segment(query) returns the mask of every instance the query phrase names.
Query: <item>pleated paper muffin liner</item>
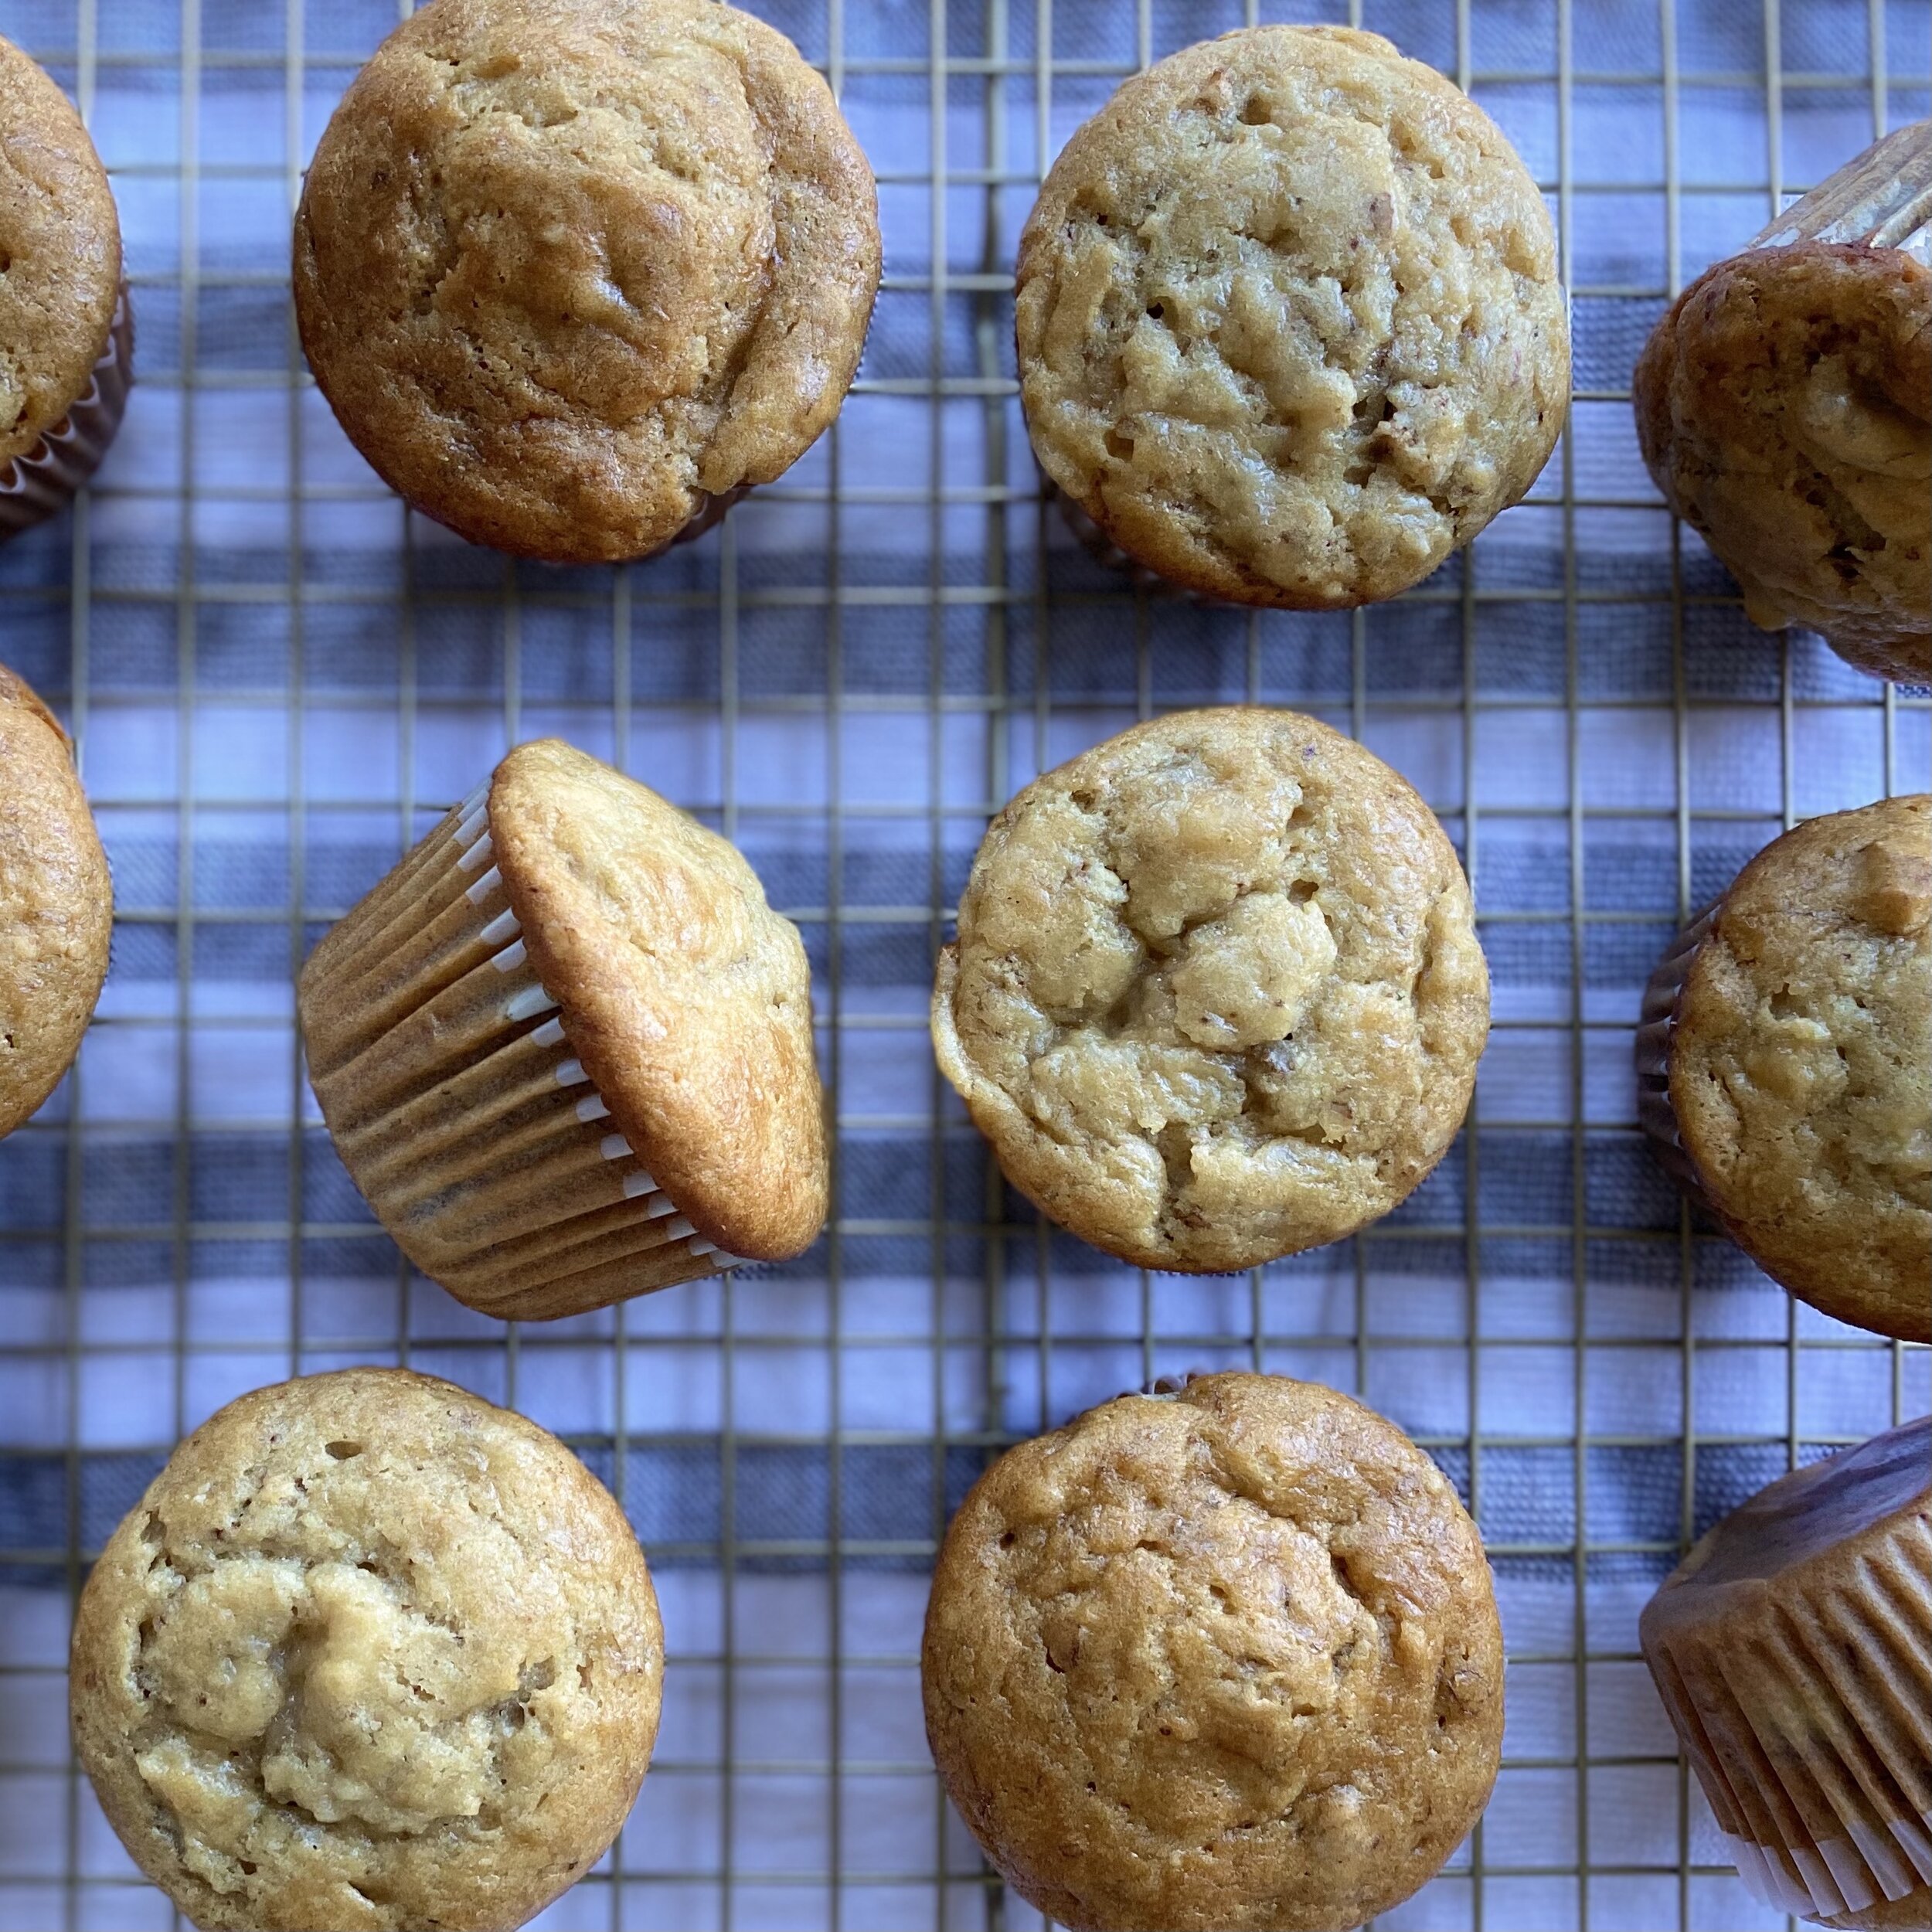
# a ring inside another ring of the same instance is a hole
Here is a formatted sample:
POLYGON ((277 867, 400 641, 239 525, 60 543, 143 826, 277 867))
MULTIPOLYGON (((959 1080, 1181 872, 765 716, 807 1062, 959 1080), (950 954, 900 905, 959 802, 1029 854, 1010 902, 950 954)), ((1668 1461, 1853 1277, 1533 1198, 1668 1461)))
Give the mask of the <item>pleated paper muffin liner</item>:
POLYGON ((1757 1616, 1646 1635, 1645 1651, 1742 1879, 1756 1896, 1781 1910, 1835 1920, 1858 1916, 1932 1884, 1932 1529, 1921 1517, 1906 1517, 1861 1551, 1844 1578, 1793 1604, 1767 1605, 1757 1616))
POLYGON ((1932 126, 1920 120, 1894 130, 1841 167, 1798 201, 1782 210, 1746 247, 1753 249, 1787 246, 1811 240, 1900 249, 1924 261, 1932 258, 1932 126))
POLYGON ((124 282, 117 297, 106 347, 94 366, 87 387, 58 423, 0 474, 0 543, 53 516, 66 505, 97 468, 120 425, 132 381, 133 321, 124 282))
POLYGON ((492 855, 485 786, 446 817, 342 923, 322 984, 304 985, 304 1023, 312 1083, 345 1167, 412 1263, 471 1307, 511 1319, 570 1315, 740 1264, 696 1231, 608 1121, 609 1108, 570 1049, 556 1000, 536 978, 492 855))
POLYGON ((1714 928, 1721 901, 1714 903, 1682 929, 1668 953, 1654 971, 1644 992, 1635 1043, 1638 1119, 1659 1158, 1696 1205, 1715 1215, 1693 1162, 1684 1145, 1669 1094, 1670 1056, 1681 991, 1698 949, 1714 928))

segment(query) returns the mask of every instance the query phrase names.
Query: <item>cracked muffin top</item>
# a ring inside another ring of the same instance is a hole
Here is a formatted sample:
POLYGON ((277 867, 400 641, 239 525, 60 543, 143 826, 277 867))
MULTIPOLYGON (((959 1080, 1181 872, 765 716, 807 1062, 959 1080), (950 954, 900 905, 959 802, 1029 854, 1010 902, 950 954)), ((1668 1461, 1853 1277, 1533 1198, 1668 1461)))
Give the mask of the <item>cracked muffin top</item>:
POLYGON ((111 1822, 138 1864, 198 1926, 243 1932, 408 1932, 434 1926, 472 1932, 518 1927, 595 1862, 623 1824, 648 1766, 658 1721, 664 1645, 643 1554, 614 1500, 564 1445, 535 1424, 447 1383, 403 1370, 349 1369, 257 1390, 223 1408, 182 1444, 103 1551, 80 1598, 70 1674, 76 1745, 111 1822))
POLYGON ((88 390, 95 366, 107 349, 122 274, 117 209, 106 173, 80 117, 61 88, 31 58, 9 41, 0 38, 0 469, 31 451, 88 390))
POLYGON ((1241 30, 1183 50, 1128 81, 1055 161, 1020 243, 1016 321, 1024 407, 1036 455, 1051 479, 1132 557, 1193 591, 1255 604, 1322 609, 1383 599, 1417 582, 1529 487, 1553 449, 1568 404, 1569 333, 1551 225, 1538 190, 1503 134, 1459 90, 1379 36, 1348 29, 1268 27, 1241 30))
POLYGON ((1917 794, 1812 819, 1781 836, 1751 861, 1719 901, 1711 932, 1696 946, 1679 994, 1669 1049, 1669 1097, 1685 1153, 1726 1229, 1765 1270, 1800 1298, 1841 1320, 1906 1340, 1932 1341, 1932 796, 1917 794))
POLYGON ((1797 624, 1820 631, 1849 662, 1872 675, 1920 682, 1932 680, 1932 270, 1902 250, 1811 240, 1747 253, 1715 264, 1683 292, 1652 333, 1635 369, 1634 397, 1640 445, 1650 472, 1673 510, 1701 532, 1739 581, 1751 621, 1769 631, 1797 624))
POLYGON ((1232 1372, 1192 1380, 1175 1396, 1124 1396, 1008 1453, 979 1480, 950 1526, 940 1555, 926 1624, 921 1668, 928 1736, 948 1793, 998 1868, 1043 1913, 1078 1932, 1330 1932, 1388 1910, 1431 1877, 1479 1815, 1496 1775, 1502 1724, 1503 1644, 1478 1535, 1446 1478, 1398 1428, 1342 1394, 1284 1378, 1232 1372))
POLYGON ((109 962, 113 891, 107 862, 64 731, 31 687, 0 664, 0 1136, 9 1133, 41 1106, 75 1058, 99 996, 109 962))
POLYGON ((931 1016, 937 1057, 1012 1181, 1055 1219, 1099 1247, 1145 1267, 1199 1271, 1247 1268, 1338 1237, 1391 1209, 1420 1182, 1449 1145, 1466 1111, 1488 1026, 1488 983, 1466 879, 1442 827, 1405 781, 1351 739, 1294 712, 1233 707, 1172 714, 1131 729, 1033 781, 993 821, 978 855, 959 908, 957 940, 941 954, 931 1016))
POLYGON ((832 420, 855 369, 879 274, 880 250, 872 177, 826 85, 781 34, 719 0, 433 0, 386 39, 345 95, 315 151, 295 224, 294 285, 302 341, 318 380, 352 442, 403 496, 471 540, 560 563, 622 560, 659 549, 726 492, 781 474, 832 420))

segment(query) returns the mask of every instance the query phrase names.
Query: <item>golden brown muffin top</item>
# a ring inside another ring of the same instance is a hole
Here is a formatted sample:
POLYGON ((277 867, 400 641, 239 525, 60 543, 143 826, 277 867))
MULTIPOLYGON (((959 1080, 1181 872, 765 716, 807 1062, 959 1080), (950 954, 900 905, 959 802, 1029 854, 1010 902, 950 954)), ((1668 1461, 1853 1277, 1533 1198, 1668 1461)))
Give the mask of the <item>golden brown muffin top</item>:
POLYGON ((352 441, 403 495, 471 540, 562 563, 618 560, 661 548, 719 494, 781 474, 831 421, 855 370, 880 268, 875 190, 869 168, 824 82, 775 30, 719 0, 434 0, 393 32, 349 87, 316 150, 295 225, 294 288, 302 340, 317 378, 352 441))
POLYGON ((106 351, 121 276, 121 243, 115 203, 99 157, 68 97, 39 66, 11 43, 0 38, 0 466, 29 453, 88 389, 95 364, 106 351))
POLYGON ((1877 676, 1932 682, 1932 270, 1900 250, 1808 240, 1747 253, 1716 264, 1684 291, 1653 332, 1636 367, 1634 393, 1639 441, 1650 472, 1674 511, 1696 528, 1739 581, 1750 618, 1766 630, 1798 624, 1820 631, 1852 663, 1877 676))
POLYGON ((1784 834, 1752 859, 1718 903, 1713 931, 1697 947, 1679 995, 1670 1047, 1669 1097, 1685 1151, 1726 1228, 1761 1267, 1797 1295, 1838 1318, 1895 1337, 1932 1340, 1932 798, 1920 794, 1813 819, 1784 834))
POLYGON ((1123 1396, 1007 1453, 976 1485, 948 1529, 935 1573, 922 1655, 927 1733, 947 1791, 993 1861, 1020 1893, 1060 1924, 1101 1932, 1284 1932, 1352 1926, 1392 1906, 1430 1878, 1479 1815, 1497 1773, 1502 1725, 1503 1643, 1479 1537, 1446 1478, 1399 1429, 1343 1395, 1285 1378, 1233 1373, 1193 1380, 1175 1396, 1123 1396))
POLYGON ((1133 557, 1193 590, 1253 603, 1321 609, 1387 597, 1420 579, 1529 488, 1552 450, 1568 406, 1569 336, 1551 224, 1537 189, 1503 134, 1459 90, 1379 36, 1346 29, 1269 27, 1243 29, 1185 49, 1127 81, 1056 160, 1020 242, 1017 317, 1023 402, 1036 454, 1051 478, 1133 557))
POLYGON ((988 830, 959 906, 957 941, 942 953, 931 1015, 938 1060, 1014 1182, 1054 1219, 1111 1253, 1148 1267, 1199 1270, 1243 1268, 1337 1238, 1395 1206, 1440 1158, 1465 1114, 1488 1025, 1488 984, 1466 879, 1441 826, 1405 781, 1351 739, 1294 712, 1230 707, 1169 715, 1133 728, 1036 780, 1010 801, 988 830))
POLYGON ((784 1259, 809 1245, 825 1219, 828 1183, 822 1097, 814 1056, 809 966, 797 927, 769 906, 755 872, 732 845, 648 789, 558 740, 519 746, 496 767, 488 802, 495 859, 539 981, 559 1005, 566 1038, 637 1157, 700 1233, 730 1253, 760 1260, 784 1259))
POLYGON ((107 862, 62 728, 27 683, 0 664, 0 1136, 12 1131, 43 1102, 74 1059, 107 971, 113 893, 107 862))
POLYGON ((184 1442, 107 1544, 81 1597, 73 1644, 73 1712, 77 1748, 111 1822, 141 1866, 201 1927, 246 1932, 351 1932, 436 1926, 472 1932, 518 1927, 596 1862, 627 1816, 649 1760, 659 1716, 664 1642, 644 1556, 614 1500, 566 1447, 536 1425, 447 1383, 403 1370, 349 1369, 256 1390, 221 1410, 184 1442))

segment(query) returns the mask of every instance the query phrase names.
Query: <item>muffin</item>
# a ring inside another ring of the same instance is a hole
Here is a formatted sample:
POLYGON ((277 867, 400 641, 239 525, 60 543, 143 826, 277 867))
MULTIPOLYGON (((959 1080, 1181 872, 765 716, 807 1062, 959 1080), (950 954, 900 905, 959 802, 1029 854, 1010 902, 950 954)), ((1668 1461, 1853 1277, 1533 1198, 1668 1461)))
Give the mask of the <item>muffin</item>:
POLYGON ((1393 1906, 1430 1879, 1478 1819, 1496 1777, 1503 1724, 1503 1641, 1480 1539, 1448 1481, 1403 1433, 1372 1411, 1326 1388, 1278 1377, 1230 1372, 1192 1381, 1174 1396, 1124 1396, 1009 1451, 977 1482, 946 1532, 926 1621, 921 1669, 928 1737, 947 1791, 994 1865, 1043 1913, 1076 1932, 1341 1932, 1393 1906))
POLYGON ((298 1004, 314 1091, 346 1170, 411 1262, 471 1308, 509 1318, 560 1317, 754 1260, 782 1260, 810 1244, 827 1213, 828 1168, 806 957, 797 928, 769 908, 753 871, 731 845, 645 787, 553 739, 518 747, 318 944, 301 975, 298 1004))
POLYGON ((1767 1903, 1835 1927, 1922 1929, 1932 1923, 1932 1419, 1921 1419, 1778 1480, 1716 1525, 1651 1599, 1639 1621, 1643 1655, 1743 1879, 1767 1903))
POLYGON ((660 1713, 664 1640, 644 1555, 616 1502, 566 1446, 534 1424, 448 1383, 402 1370, 357 1369, 259 1389, 224 1407, 182 1444, 103 1550, 80 1599, 70 1675, 75 1746, 111 1823, 141 1868, 199 1927, 263 1932, 438 1927, 481 1932, 519 1927, 597 1862, 626 1818, 649 1763, 660 1713))
POLYGON ((979 850, 959 907, 957 941, 941 952, 931 1016, 938 1060, 1013 1183, 1049 1216, 1094 1245, 1141 1267, 1196 1272, 1245 1269, 1343 1236, 1396 1207, 1440 1160, 1465 1115, 1488 1025, 1488 984, 1467 882, 1442 827, 1404 780, 1355 743, 1309 717, 1257 706, 1169 714, 1128 730, 1033 781, 995 818, 979 850))
POLYGON ((49 711, 24 681, 0 665, 0 1137, 11 1132, 41 1106, 73 1061, 99 996, 108 964, 113 892, 107 861, 76 771, 67 736, 49 711))
POLYGON ((1337 27, 1246 29, 1185 49, 1131 79, 1070 141, 1049 172, 1019 249, 1016 321, 1023 406, 1035 454, 1052 482, 1131 559, 1190 590, 1246 603, 1321 610, 1386 599, 1416 583, 1529 488, 1553 448, 1569 400, 1568 322, 1550 222, 1536 185, 1495 124, 1454 86, 1377 36, 1337 27))
POLYGON ((1760 1267, 1804 1301, 1839 1320, 1903 1340, 1932 1341, 1932 1075, 1925 1048, 1932 1035, 1932 798, 1918 794, 1808 821, 1764 849, 1660 964, 1647 988, 1637 1045, 1640 1117, 1666 1161, 1760 1267))
POLYGON ((703 520, 740 488, 781 475, 832 421, 854 376, 881 270, 876 191, 869 168, 825 83, 780 33, 719 0, 434 0, 397 27, 344 95, 311 164, 294 228, 294 288, 301 337, 316 379, 350 439, 387 482, 417 509, 472 541, 559 563, 611 561, 648 556, 703 520))
POLYGON ((61 88, 16 46, 0 38, 0 540, 55 514, 96 469, 120 422, 131 379, 132 326, 125 299, 117 209, 104 168, 82 122, 61 88))
POLYGON ((1739 582, 1749 618, 1766 631, 1798 624, 1818 631, 1848 662, 1875 676, 1932 682, 1932 270, 1900 248, 1808 239, 1720 260, 1689 285, 1656 326, 1636 366, 1633 397, 1643 458, 1672 510, 1695 528, 1739 582))

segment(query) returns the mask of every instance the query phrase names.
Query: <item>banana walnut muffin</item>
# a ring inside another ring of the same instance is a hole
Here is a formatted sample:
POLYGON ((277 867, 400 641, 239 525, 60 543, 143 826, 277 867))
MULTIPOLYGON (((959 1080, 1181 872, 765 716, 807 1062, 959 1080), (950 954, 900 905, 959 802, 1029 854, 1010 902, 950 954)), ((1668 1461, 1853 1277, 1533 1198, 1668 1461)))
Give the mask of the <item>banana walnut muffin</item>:
POLYGON ((1488 1570, 1477 1532, 1448 1481, 1400 1429, 1340 1393, 1282 1377, 1230 1372, 1191 1381, 1177 1395, 1123 1396, 1007 1453, 977 1483, 947 1532, 934 1580, 921 1661, 927 1733, 947 1790, 994 1864, 1043 1913, 1077 1932, 1342 1932, 1391 1908, 1431 1878, 1479 1816, 1497 1774, 1503 1719, 1503 1647, 1488 1570))
POLYGON ((556 563, 611 561, 649 555, 707 519, 737 491, 782 474, 832 421, 855 374, 881 270, 875 182, 827 84, 781 33, 719 0, 432 0, 393 32, 348 90, 316 148, 296 220, 293 283, 302 342, 318 383, 352 441, 403 497, 472 541, 556 563))
POLYGON ((1203 1272, 1246 1268, 1342 1236, 1393 1209, 1422 1181, 1449 1146, 1466 1112, 1488 1027, 1488 982, 1466 879, 1441 825, 1404 780, 1355 742, 1305 716, 1259 706, 1172 713, 1134 728, 1035 781, 999 813, 980 849, 959 908, 957 940, 941 954, 931 1016, 937 1057, 1012 1182, 1056 1221, 1107 1252, 1145 1267, 1203 1272))
POLYGON ((1552 226, 1537 188, 1500 130, 1454 85, 1377 36, 1342 28, 1252 27, 1186 49, 1129 80, 1072 138, 1048 175, 1019 249, 1016 318, 1023 405, 1036 456, 1053 482, 1128 557, 1194 592, 1251 604, 1326 609, 1386 598, 1416 583, 1529 488, 1553 448, 1569 402, 1569 332, 1552 226))
POLYGON ((664 1641, 645 1558, 616 1502, 571 1451, 543 1429, 450 1384, 403 1370, 349 1369, 256 1390, 221 1410, 181 1445, 107 1545, 80 1597, 70 1678, 75 1743, 110 1821, 141 1869, 198 1927, 247 1932, 511 1932, 594 1865, 621 1827, 648 1765, 659 1718, 664 1641))

